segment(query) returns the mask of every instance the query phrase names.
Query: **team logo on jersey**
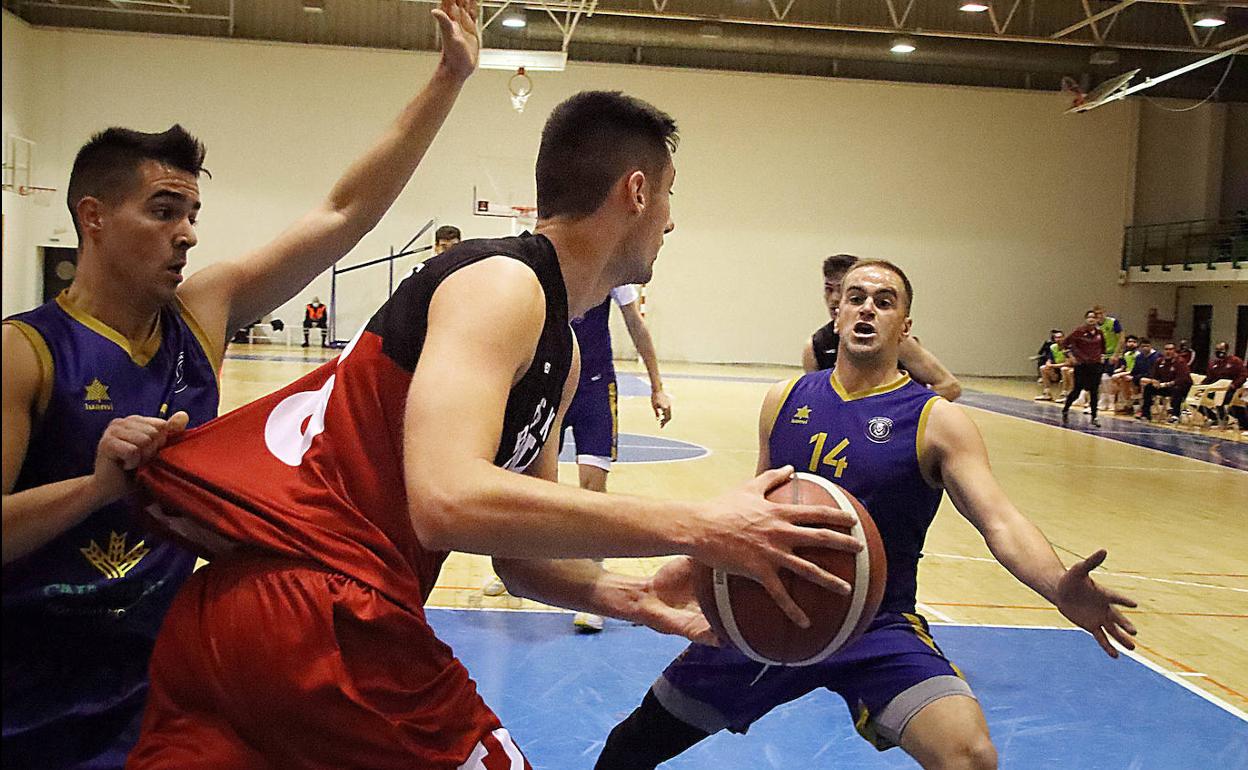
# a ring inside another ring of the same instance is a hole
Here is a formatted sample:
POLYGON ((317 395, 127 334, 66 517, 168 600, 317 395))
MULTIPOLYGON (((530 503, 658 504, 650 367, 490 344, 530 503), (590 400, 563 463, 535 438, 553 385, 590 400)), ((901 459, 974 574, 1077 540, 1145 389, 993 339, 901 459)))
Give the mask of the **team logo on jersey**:
POLYGON ((102 383, 97 377, 92 380, 85 388, 84 409, 88 411, 111 411, 113 407, 108 390, 108 386, 102 383))
POLYGON ((111 532, 107 552, 92 539, 87 547, 78 549, 92 565, 109 579, 121 579, 142 560, 151 550, 145 546, 145 541, 140 541, 127 551, 126 544, 127 533, 111 532))
POLYGON ((885 443, 890 440, 893 425, 893 421, 888 417, 877 416, 869 420, 865 428, 865 433, 869 440, 876 443, 885 443))
POLYGON ((810 418, 812 411, 809 406, 802 406, 796 409, 790 421, 793 424, 804 425, 809 423, 810 418))

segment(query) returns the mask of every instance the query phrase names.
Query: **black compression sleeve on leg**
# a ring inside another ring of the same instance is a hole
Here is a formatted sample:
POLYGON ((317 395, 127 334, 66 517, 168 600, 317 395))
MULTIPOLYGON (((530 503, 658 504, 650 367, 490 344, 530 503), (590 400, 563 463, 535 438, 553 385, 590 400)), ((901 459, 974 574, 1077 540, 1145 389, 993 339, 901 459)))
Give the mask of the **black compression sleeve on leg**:
POLYGON ((647 693, 640 706, 612 730, 595 766, 595 770, 653 770, 659 764, 680 754, 708 736, 706 732, 687 724, 665 709, 651 690, 647 693))

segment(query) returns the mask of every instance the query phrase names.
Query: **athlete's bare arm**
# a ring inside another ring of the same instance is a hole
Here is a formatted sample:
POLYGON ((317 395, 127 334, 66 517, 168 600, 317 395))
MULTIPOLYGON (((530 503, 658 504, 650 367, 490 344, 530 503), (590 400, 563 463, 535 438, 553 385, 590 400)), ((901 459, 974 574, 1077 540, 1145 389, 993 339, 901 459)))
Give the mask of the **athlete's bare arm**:
POLYGON ((466 79, 475 70, 480 42, 476 24, 477 0, 444 0, 435 12, 443 43, 442 58, 432 78, 378 141, 343 174, 324 201, 286 229, 271 242, 234 261, 217 264, 191 275, 178 293, 214 341, 224 342, 229 332, 261 316, 286 301, 353 248, 378 223, 408 182, 450 111, 466 79))
POLYGON ((932 484, 943 484, 956 508, 979 530, 992 553, 1015 577, 1052 603, 1072 622, 1091 633, 1110 657, 1119 655, 1107 637, 1112 637, 1125 648, 1134 649, 1135 628, 1118 607, 1136 607, 1134 600, 1093 582, 1089 573, 1103 562, 1107 552, 1100 550, 1068 569, 1063 566, 1043 533, 1012 504, 992 473, 985 445, 976 426, 960 408, 939 399, 932 407, 926 432, 922 463, 924 474, 932 484))
POLYGON ((796 621, 805 618, 779 580, 778 569, 787 568, 833 590, 846 591, 845 583, 792 552, 804 544, 858 551, 859 545, 848 535, 792 523, 847 523, 849 516, 832 508, 785 505, 765 501, 764 490, 779 483, 782 474, 764 475, 713 501, 694 503, 599 494, 505 471, 492 463, 498 448, 509 391, 527 369, 545 320, 544 298, 534 273, 510 257, 490 258, 457 271, 438 287, 430 306, 426 338, 407 398, 404 462, 406 484, 414 529, 424 545, 435 550, 456 550, 513 558, 568 558, 689 554, 704 562, 757 578, 796 621))
POLYGON ((805 372, 808 373, 818 370, 818 364, 814 353, 813 340, 808 337, 802 352, 802 365, 805 372))
POLYGON ((950 401, 955 401, 961 394, 961 387, 959 381, 935 356, 912 337, 908 336, 902 340, 898 350, 899 362, 910 374, 914 380, 929 387, 935 392, 950 401))
POLYGON ((761 474, 771 468, 769 447, 770 435, 776 416, 783 405, 783 400, 789 388, 790 381, 779 381, 769 388, 760 410, 758 431, 759 441, 759 449, 756 467, 756 474, 761 474))
POLYGON ((670 421, 672 412, 670 397, 664 390, 653 340, 648 328, 640 312, 639 302, 635 301, 620 307, 627 328, 639 355, 642 359, 648 374, 651 390, 651 405, 661 429, 670 421))
MULTIPOLYGON (((508 559, 495 556, 493 563, 495 572, 508 587, 508 593, 548 604, 644 624, 661 632, 678 634, 702 643, 715 644, 716 639, 698 605, 692 589, 693 561, 685 557, 670 562, 651 578, 631 577, 608 571, 592 559, 508 559)), ((543 448, 538 458, 527 472, 530 476, 552 482, 558 482, 558 442, 552 439, 543 448)), ((561 425, 567 406, 571 403, 579 376, 578 366, 574 366, 565 386, 560 412, 555 424, 561 425)))
POLYGON ((45 374, 29 340, 14 326, 5 323, 3 327, 3 502, 2 564, 7 564, 35 550, 85 519, 95 510, 119 499, 126 491, 126 470, 131 470, 161 447, 170 433, 180 432, 186 425, 187 415, 181 411, 168 420, 139 416, 113 420, 99 442, 94 473, 13 493, 25 458, 45 374))

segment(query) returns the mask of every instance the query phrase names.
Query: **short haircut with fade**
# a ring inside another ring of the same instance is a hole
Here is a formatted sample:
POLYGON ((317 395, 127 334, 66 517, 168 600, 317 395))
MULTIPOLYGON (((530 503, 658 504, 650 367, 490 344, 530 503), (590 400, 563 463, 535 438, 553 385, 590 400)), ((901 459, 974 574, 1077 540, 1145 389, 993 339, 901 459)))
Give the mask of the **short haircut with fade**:
POLYGON ((162 133, 147 133, 119 127, 111 127, 94 135, 78 152, 71 172, 67 195, 67 204, 80 239, 82 235, 76 211, 77 204, 85 197, 93 197, 113 204, 122 198, 139 182, 138 169, 145 160, 155 160, 198 177, 200 173, 207 173, 203 167, 206 150, 202 143, 180 125, 176 124, 162 133))
POLYGON ((435 232, 435 241, 461 240, 462 238, 460 229, 451 225, 442 225, 435 232))
POLYGON ((859 257, 847 254, 835 254, 824 259, 822 266, 823 276, 825 280, 834 280, 842 276, 859 261, 859 257))
POLYGON ((619 92, 585 91, 570 97, 555 108, 544 126, 536 167, 538 218, 588 216, 600 207, 617 181, 627 174, 639 169, 656 183, 680 141, 674 119, 646 102, 619 92))
POLYGON ((904 271, 898 266, 890 261, 879 259, 868 259, 856 262, 847 273, 871 267, 876 267, 890 271, 897 275, 901 280, 906 293, 906 309, 908 313, 913 306, 914 293, 910 280, 904 271))

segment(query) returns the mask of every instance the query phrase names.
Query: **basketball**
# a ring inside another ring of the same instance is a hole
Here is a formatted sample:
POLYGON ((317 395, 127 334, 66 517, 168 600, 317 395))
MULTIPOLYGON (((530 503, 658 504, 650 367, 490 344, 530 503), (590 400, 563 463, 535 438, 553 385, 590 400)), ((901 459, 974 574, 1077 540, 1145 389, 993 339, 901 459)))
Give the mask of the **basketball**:
POLYGON ((809 665, 823 660, 861 635, 876 615, 883 595, 887 573, 885 551, 873 520, 861 503, 844 489, 817 475, 797 472, 793 479, 770 492, 766 498, 775 502, 828 505, 856 513, 859 522, 848 532, 867 544, 857 555, 828 549, 801 548, 795 552, 848 582, 852 589, 849 595, 837 594, 786 571, 780 575, 791 595, 811 620, 810 628, 803 629, 793 623, 760 584, 748 578, 703 566, 696 583, 696 592, 701 608, 719 637, 755 661, 776 665, 809 665))

